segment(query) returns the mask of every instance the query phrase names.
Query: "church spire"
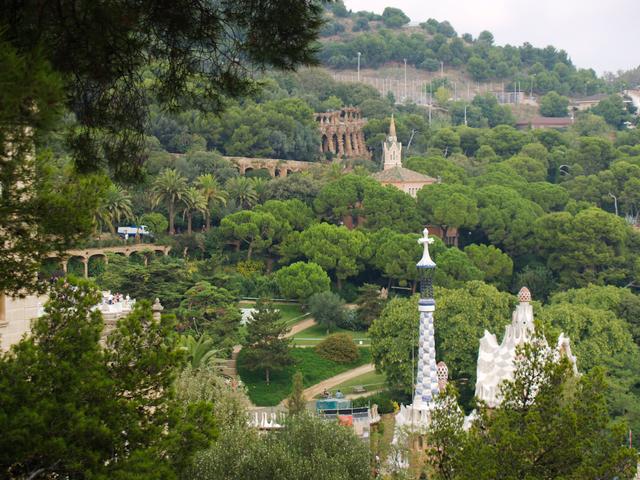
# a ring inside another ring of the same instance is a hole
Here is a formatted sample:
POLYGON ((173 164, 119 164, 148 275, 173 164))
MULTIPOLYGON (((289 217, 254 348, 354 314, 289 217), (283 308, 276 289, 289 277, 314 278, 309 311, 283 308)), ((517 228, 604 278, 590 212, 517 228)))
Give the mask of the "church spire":
POLYGON ((402 167, 401 155, 402 145, 397 139, 395 121, 393 114, 392 115, 387 140, 383 144, 383 170, 387 170, 396 167, 402 167))
POLYGON ((394 142, 398 141, 397 140, 396 129, 394 117, 393 112, 392 114, 389 130, 389 141, 394 142))

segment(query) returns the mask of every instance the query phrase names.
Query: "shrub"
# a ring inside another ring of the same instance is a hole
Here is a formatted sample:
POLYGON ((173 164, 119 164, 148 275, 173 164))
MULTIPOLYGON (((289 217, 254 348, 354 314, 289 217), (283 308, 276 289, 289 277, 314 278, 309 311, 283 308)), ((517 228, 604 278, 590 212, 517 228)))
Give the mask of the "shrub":
POLYGON ((356 408, 375 404, 378 405, 378 412, 381 414, 393 413, 395 409, 394 400, 391 393, 388 391, 383 391, 369 396, 358 398, 353 400, 353 407, 356 408))
POLYGON ((316 321, 320 325, 327 328, 327 333, 337 326, 344 322, 346 311, 344 307, 344 302, 339 296, 332 292, 328 291, 313 294, 309 299, 309 309, 312 316, 316 321))
POLYGON ((351 337, 347 334, 343 333, 338 333, 329 336, 319 344, 315 348, 316 353, 326 359, 341 363, 351 363, 356 361, 359 357, 359 353, 357 348, 351 337))

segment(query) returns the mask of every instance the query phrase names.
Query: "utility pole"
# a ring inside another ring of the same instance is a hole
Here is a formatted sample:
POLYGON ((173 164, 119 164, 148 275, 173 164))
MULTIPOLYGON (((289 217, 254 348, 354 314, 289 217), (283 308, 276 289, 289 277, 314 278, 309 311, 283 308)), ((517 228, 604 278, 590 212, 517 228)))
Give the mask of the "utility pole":
POLYGON ((444 62, 442 61, 440 62, 441 68, 441 77, 444 77, 444 62))
POLYGON ((406 101, 407 97, 407 60, 405 57, 404 60, 404 101, 406 101))
POLYGON ((464 125, 467 126, 467 105, 465 102, 464 109, 464 125))
POLYGON ((357 52, 357 81, 360 82, 360 62, 361 52, 357 52))

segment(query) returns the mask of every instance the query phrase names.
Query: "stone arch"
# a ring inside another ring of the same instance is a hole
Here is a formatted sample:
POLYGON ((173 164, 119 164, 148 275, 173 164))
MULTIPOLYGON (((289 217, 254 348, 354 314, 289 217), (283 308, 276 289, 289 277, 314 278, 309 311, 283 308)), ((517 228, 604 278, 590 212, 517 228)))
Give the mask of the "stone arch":
POLYGON ((330 151, 328 135, 324 134, 322 136, 322 141, 321 146, 323 154, 324 153, 330 151))
POLYGON ((338 147, 339 143, 338 136, 335 132, 332 136, 332 147, 331 151, 335 154, 338 153, 338 147))
POLYGON ((300 171, 298 170, 287 169, 286 172, 287 176, 294 172, 295 171, 300 171))
POLYGON ((142 251, 135 250, 128 253, 129 261, 140 265, 146 265, 148 261, 147 257, 143 251, 142 251))
POLYGON ((67 274, 71 274, 80 277, 88 278, 88 263, 89 259, 87 257, 79 255, 73 255, 67 259, 66 264, 66 270, 67 274))
POLYGON ((243 175, 247 175, 246 174, 253 171, 254 169, 251 167, 245 167, 243 172, 242 173, 243 175))
POLYGON ((94 277, 100 274, 105 268, 108 263, 108 257, 103 253, 97 253, 89 256, 88 261, 88 277, 94 277))

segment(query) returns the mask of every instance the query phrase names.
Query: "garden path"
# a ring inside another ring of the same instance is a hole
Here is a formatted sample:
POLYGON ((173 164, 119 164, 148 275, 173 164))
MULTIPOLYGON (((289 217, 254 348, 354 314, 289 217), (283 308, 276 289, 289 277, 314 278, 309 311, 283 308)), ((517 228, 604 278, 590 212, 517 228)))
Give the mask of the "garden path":
MULTIPOLYGON (((326 389, 327 390, 351 379, 364 374, 371 372, 375 370, 375 364, 366 364, 351 370, 344 372, 314 385, 304 390, 303 394, 307 399, 311 399, 320 394, 326 389)), ((280 404, 284 404, 285 400, 280 404)))
POLYGON ((308 318, 304 320, 293 325, 288 333, 283 336, 286 338, 292 337, 300 332, 315 325, 316 325, 316 321, 312 318, 308 318))

